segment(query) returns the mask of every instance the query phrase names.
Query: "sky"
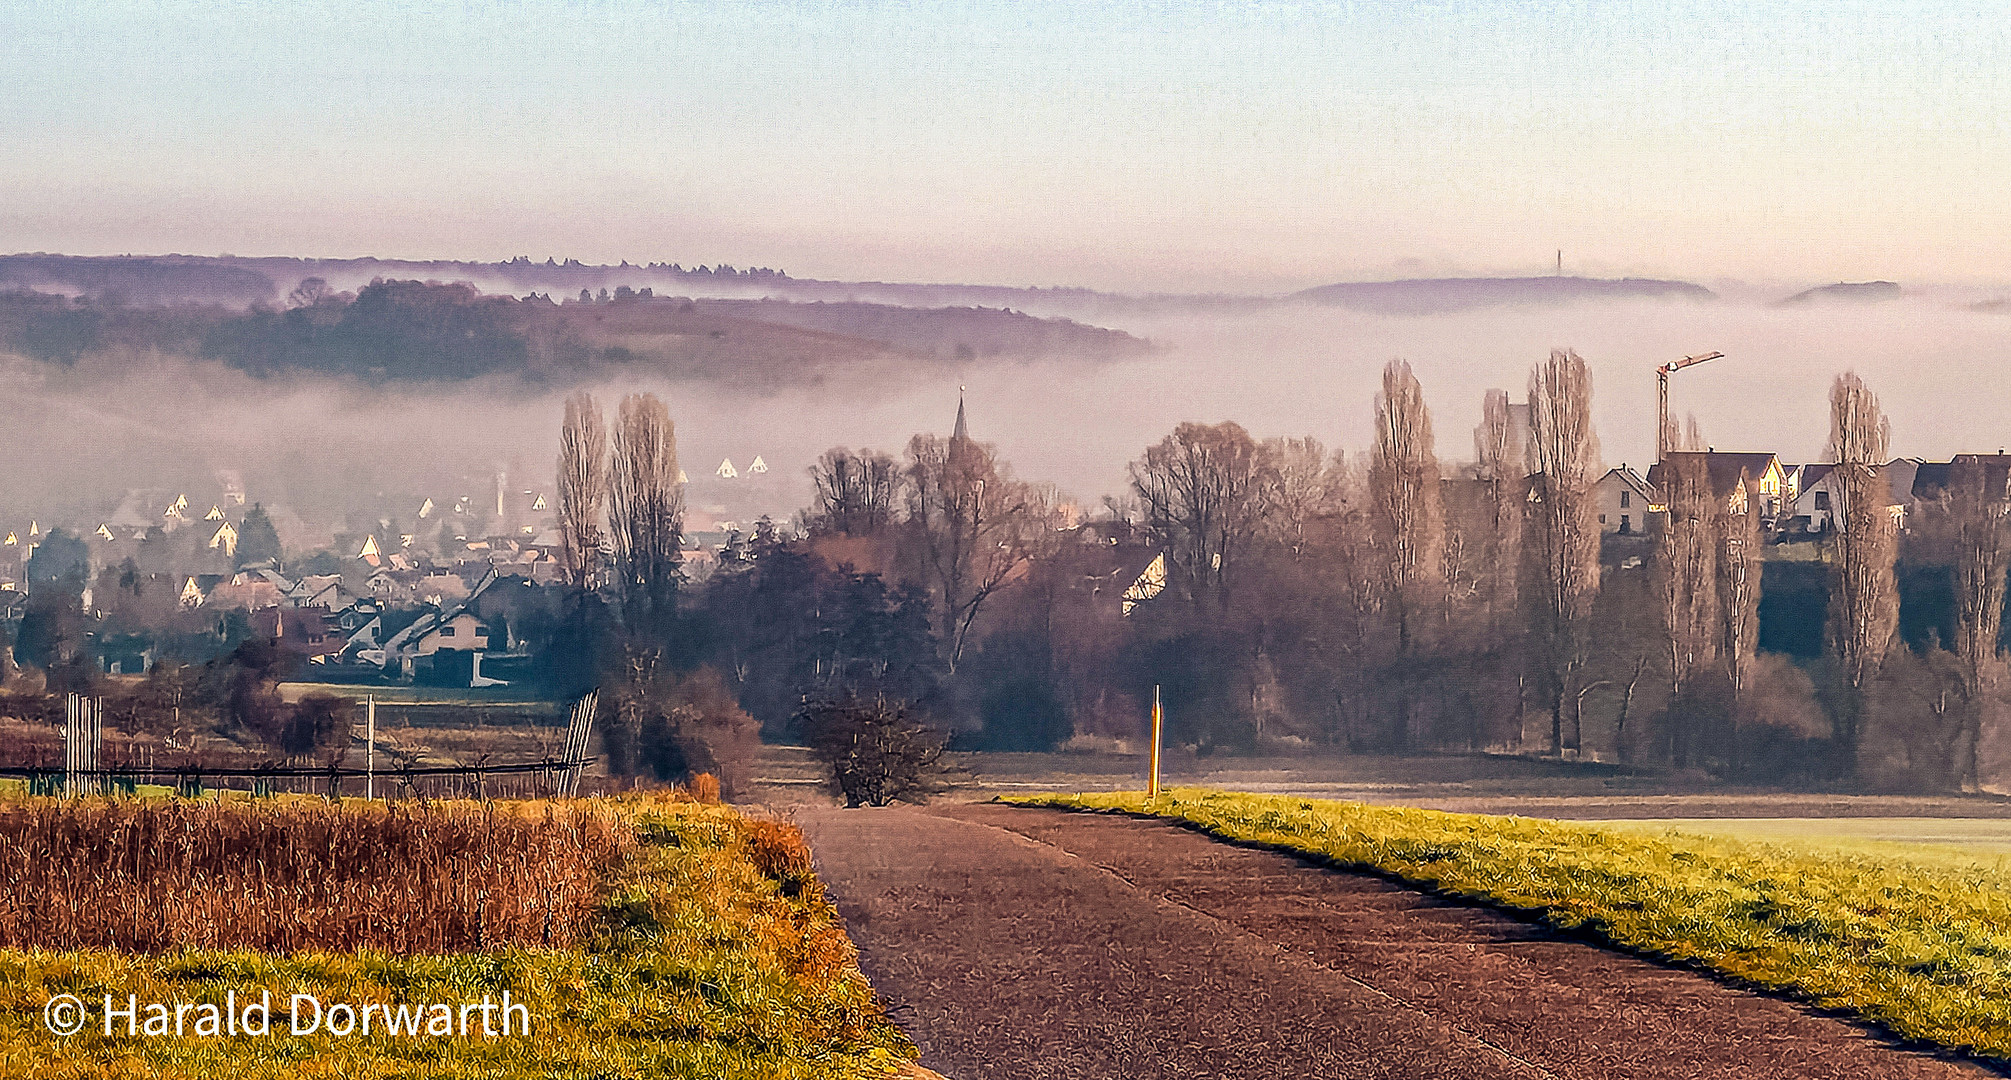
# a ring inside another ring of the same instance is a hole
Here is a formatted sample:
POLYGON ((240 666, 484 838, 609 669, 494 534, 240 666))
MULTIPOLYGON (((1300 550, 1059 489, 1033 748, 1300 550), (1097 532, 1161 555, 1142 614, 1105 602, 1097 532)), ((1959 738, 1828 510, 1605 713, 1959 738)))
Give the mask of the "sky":
POLYGON ((1118 290, 1274 292, 1343 279, 1549 272, 1560 248, 1567 271, 1713 281, 2004 283, 2011 271, 2011 22, 1996 3, 1256 3, 396 4, 106 3, 0 7, 0 251, 668 261, 782 268, 799 277, 1079 285, 1118 290))

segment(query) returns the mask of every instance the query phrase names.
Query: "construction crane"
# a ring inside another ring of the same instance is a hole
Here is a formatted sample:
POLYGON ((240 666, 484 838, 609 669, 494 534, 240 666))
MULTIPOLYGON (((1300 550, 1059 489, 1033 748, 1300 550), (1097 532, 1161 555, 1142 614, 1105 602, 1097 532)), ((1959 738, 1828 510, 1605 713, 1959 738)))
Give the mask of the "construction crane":
POLYGON ((1694 365, 1724 357, 1723 352, 1714 351, 1689 356, 1658 366, 1656 370, 1658 395, 1657 462, 1664 460, 1671 449, 1668 444, 1669 418, 1669 378, 1672 373, 1694 365))

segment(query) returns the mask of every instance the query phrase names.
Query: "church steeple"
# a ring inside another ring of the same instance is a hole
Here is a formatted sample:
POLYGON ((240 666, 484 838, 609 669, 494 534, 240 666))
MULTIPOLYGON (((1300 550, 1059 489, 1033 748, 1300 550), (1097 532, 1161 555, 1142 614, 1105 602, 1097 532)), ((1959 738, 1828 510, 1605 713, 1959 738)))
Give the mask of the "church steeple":
POLYGON ((965 387, 959 386, 959 402, 953 432, 951 438, 953 446, 969 443, 969 437, 965 414, 964 395, 965 387))

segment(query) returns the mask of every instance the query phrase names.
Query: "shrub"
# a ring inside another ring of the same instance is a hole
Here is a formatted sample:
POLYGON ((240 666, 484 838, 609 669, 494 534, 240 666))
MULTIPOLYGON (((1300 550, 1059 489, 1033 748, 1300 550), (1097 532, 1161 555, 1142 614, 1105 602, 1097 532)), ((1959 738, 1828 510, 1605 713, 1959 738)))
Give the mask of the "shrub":
POLYGON ((744 789, 759 745, 759 724, 742 709, 718 672, 708 667, 677 678, 650 678, 638 688, 626 688, 611 696, 602 729, 610 772, 617 775, 650 775, 662 781, 680 782, 705 772, 712 775, 723 798, 737 798, 744 789))
POLYGON ((943 790, 945 737, 910 716, 908 703, 883 697, 868 700, 850 696, 806 703, 794 719, 818 757, 833 770, 833 784, 848 806, 885 806, 894 801, 922 802, 928 795, 943 790))

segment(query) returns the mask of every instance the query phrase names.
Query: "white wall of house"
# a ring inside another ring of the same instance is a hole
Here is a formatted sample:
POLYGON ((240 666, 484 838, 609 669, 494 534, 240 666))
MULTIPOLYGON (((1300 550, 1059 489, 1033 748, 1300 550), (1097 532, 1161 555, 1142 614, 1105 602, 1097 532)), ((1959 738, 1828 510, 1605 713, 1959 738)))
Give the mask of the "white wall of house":
POLYGON ((1600 531, 1607 535, 1639 535, 1646 533, 1647 499, 1641 490, 1623 478, 1617 470, 1612 470, 1595 484, 1594 492, 1600 531))
POLYGON ((433 629, 419 640, 416 651, 419 656, 430 656, 443 649, 468 651, 488 649, 488 630, 475 615, 463 612, 433 629))

